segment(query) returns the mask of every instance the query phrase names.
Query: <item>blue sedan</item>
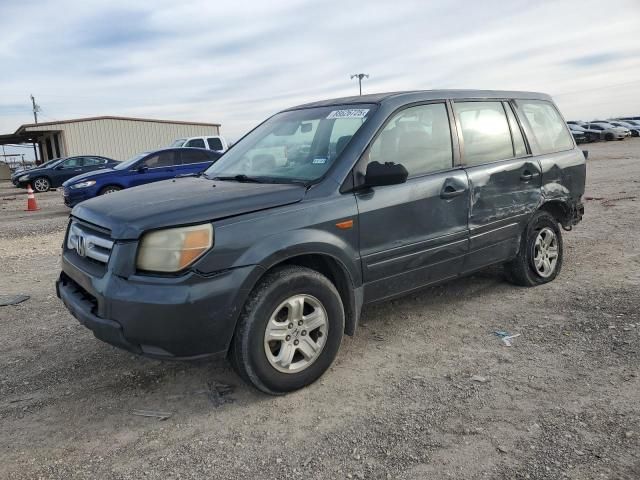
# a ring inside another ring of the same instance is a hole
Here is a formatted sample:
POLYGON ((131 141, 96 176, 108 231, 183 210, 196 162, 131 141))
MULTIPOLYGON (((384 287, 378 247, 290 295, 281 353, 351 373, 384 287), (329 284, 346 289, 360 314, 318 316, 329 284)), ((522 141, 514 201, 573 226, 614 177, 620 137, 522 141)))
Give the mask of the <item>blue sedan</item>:
POLYGON ((140 154, 110 169, 104 169, 97 172, 92 172, 74 177, 64 182, 64 201, 67 206, 72 207, 80 202, 96 196, 113 193, 120 190, 145 184, 177 177, 201 173, 214 163, 223 154, 215 151, 193 148, 169 148, 140 154))

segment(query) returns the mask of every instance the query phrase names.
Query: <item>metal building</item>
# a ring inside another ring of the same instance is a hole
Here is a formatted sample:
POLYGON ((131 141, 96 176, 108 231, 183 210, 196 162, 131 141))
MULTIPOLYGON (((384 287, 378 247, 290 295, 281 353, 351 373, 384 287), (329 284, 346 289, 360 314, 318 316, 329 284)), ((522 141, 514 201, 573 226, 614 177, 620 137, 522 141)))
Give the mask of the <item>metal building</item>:
POLYGON ((38 145, 39 160, 45 161, 56 158, 90 154, 105 156, 118 160, 125 160, 138 153, 169 146, 175 139, 194 136, 219 135, 220 124, 135 118, 112 116, 100 116, 34 124, 21 125, 13 134, 0 135, 0 144, 34 143, 38 145))

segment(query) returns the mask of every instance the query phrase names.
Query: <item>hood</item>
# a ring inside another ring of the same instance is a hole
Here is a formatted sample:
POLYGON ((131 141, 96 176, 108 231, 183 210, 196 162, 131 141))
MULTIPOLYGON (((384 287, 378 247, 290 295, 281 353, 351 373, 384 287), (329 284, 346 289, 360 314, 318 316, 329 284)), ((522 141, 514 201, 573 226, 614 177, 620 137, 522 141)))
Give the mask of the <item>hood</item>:
POLYGON ((96 178, 97 177, 104 174, 110 174, 119 173, 119 171, 112 168, 104 168, 88 172, 75 176, 68 180, 63 183, 63 187, 67 187, 73 184, 83 181, 96 178))
POLYGON ((27 169, 23 170, 24 171, 14 173, 15 176, 21 176, 29 174, 29 175, 36 174, 50 170, 51 169, 47 166, 48 167, 39 167, 27 169))
POLYGON ((303 185, 242 183, 226 181, 214 181, 199 177, 190 177, 159 182, 125 190, 114 194, 96 197, 78 204, 72 211, 72 216, 109 229, 114 239, 137 239, 145 230, 205 222, 299 202, 304 198, 306 189, 303 185))

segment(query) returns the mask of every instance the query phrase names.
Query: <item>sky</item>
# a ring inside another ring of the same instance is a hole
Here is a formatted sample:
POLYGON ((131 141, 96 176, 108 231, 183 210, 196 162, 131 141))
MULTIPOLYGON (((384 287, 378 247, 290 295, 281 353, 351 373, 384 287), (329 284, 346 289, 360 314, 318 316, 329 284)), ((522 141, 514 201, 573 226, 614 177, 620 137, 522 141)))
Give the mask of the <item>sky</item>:
POLYGON ((21 1, 0 0, 0 133, 8 133, 33 120, 29 95, 33 94, 41 108, 40 122, 98 115, 116 115, 222 123, 221 133, 234 140, 271 114, 288 107, 310 101, 357 94, 357 83, 349 75, 363 72, 371 76, 363 81, 363 93, 405 90, 452 88, 533 90, 551 94, 567 119, 590 119, 615 116, 640 115, 640 0, 616 0, 614 9, 601 0, 562 1, 340 0, 201 1, 197 0, 115 0, 96 2, 91 0, 21 1))

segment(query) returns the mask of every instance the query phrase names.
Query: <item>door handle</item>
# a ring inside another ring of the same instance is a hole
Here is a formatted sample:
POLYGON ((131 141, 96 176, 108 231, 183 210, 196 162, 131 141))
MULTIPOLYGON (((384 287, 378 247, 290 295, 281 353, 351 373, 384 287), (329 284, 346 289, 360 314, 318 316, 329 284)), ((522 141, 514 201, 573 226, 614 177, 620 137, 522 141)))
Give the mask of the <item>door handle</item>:
POLYGON ((463 194, 467 190, 463 188, 461 189, 457 189, 451 185, 445 185, 442 190, 439 196, 443 199, 450 199, 458 196, 463 194))
POLYGON ((528 181, 535 177, 538 174, 534 174, 532 173, 528 170, 524 170, 520 176, 520 180, 524 182, 528 181))

